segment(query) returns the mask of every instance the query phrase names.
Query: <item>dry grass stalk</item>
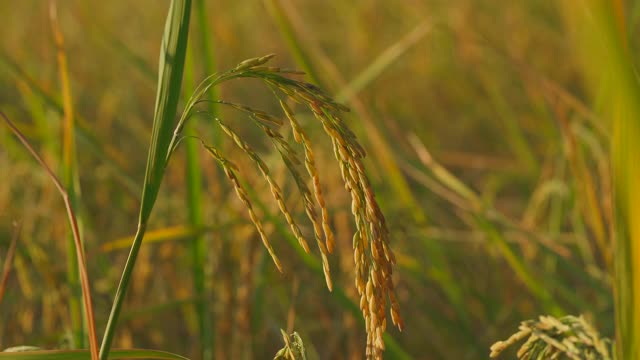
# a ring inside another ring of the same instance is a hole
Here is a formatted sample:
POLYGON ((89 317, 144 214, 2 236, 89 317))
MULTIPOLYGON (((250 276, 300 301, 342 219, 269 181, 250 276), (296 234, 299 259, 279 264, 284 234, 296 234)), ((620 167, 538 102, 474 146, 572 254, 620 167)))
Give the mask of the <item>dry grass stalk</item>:
POLYGON ((74 210, 70 202, 69 195, 64 187, 58 178, 31 145, 26 138, 14 124, 9 119, 2 111, 0 115, 4 120, 14 134, 40 165, 54 184, 62 198, 65 206, 75 245, 76 254, 80 276, 81 286, 89 336, 91 360, 98 360, 98 349, 93 308, 93 304, 90 290, 88 273, 86 267, 85 255, 83 249, 78 223, 74 210))
POLYGON ((352 197, 352 212, 355 218, 357 230, 354 236, 354 258, 356 265, 356 286, 361 297, 360 306, 366 321, 367 335, 367 358, 381 358, 381 354, 384 349, 384 342, 382 336, 386 327, 386 296, 390 298, 392 322, 401 330, 403 325, 399 313, 399 305, 395 296, 392 274, 395 259, 389 247, 389 234, 384 216, 380 210, 368 178, 365 173, 362 159, 366 154, 357 141, 355 136, 336 114, 347 109, 329 99, 319 88, 309 84, 295 82, 284 89, 281 83, 271 83, 295 99, 308 105, 316 117, 321 121, 326 132, 332 140, 336 157, 339 162, 342 176, 346 187, 352 197))

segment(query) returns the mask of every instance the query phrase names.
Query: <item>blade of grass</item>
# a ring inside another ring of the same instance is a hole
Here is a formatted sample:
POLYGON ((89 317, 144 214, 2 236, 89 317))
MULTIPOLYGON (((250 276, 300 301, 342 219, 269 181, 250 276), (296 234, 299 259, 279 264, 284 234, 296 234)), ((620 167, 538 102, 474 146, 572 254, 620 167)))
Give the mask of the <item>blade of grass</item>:
MULTIPOLYGON (((59 25, 57 15, 57 5, 55 0, 49 0, 49 13, 51 28, 56 49, 59 79, 61 88, 63 112, 62 130, 62 143, 61 180, 67 192, 71 206, 76 214, 78 222, 78 228, 82 240, 83 227, 82 218, 79 210, 80 198, 80 189, 79 178, 77 170, 74 109, 68 69, 68 62, 64 46, 64 36, 59 25)), ((73 341, 72 348, 85 348, 86 317, 82 310, 82 294, 78 264, 75 256, 76 250, 73 234, 69 233, 67 243, 67 280, 71 295, 69 301, 69 308, 73 341)))
MULTIPOLYGON (((205 0, 195 0, 195 13, 198 25, 200 45, 200 59, 203 72, 207 75, 216 73, 216 62, 212 48, 213 44, 212 38, 209 31, 210 27, 209 21, 207 16, 205 0)), ((211 87, 207 93, 207 96, 209 100, 208 109, 214 117, 218 114, 218 107, 215 101, 219 99, 217 87, 211 87)), ((221 143, 223 136, 216 126, 214 127, 212 143, 214 147, 219 147, 221 143)), ((220 177, 218 177, 218 181, 220 181, 220 177)))
MULTIPOLYGON (((1 352, 0 353, 0 359, 23 360, 82 360, 91 359, 89 351, 83 350, 42 350, 40 351, 1 352)), ((108 359, 138 359, 183 360, 188 360, 188 358, 175 354, 163 351, 140 349, 114 349, 108 359)))
POLYGON ((557 111, 557 118, 560 123, 562 131, 566 144, 566 150, 569 166, 575 180, 577 190, 580 195, 578 198, 580 210, 582 211, 584 218, 596 241, 597 248, 604 260, 606 269, 611 269, 612 263, 612 256, 607 238, 607 233, 603 217, 597 189, 593 176, 589 170, 582 153, 577 142, 576 135, 570 125, 568 120, 563 112, 557 111))
POLYGON ((411 48, 432 31, 432 24, 426 20, 421 22, 417 25, 409 32, 399 40, 391 45, 375 58, 374 61, 363 70, 352 80, 342 88, 335 98, 339 102, 350 102, 357 94, 368 86, 374 81, 386 70, 411 48))
MULTIPOLYGON (((206 10, 206 4, 204 0, 195 0, 195 13, 198 26, 200 43, 200 60, 204 74, 212 74, 216 72, 216 67, 215 58, 212 49, 213 43, 210 35, 210 30, 209 22, 206 10)), ((203 299, 198 303, 200 316, 200 338, 202 349, 202 360, 208 360, 213 359, 215 351, 215 321, 214 314, 203 299)), ((193 247, 194 258, 198 258, 197 267, 194 263, 194 280, 197 284, 197 289, 200 289, 196 296, 206 296, 206 299, 212 301, 213 293, 207 283, 207 275, 206 266, 212 266, 206 262, 208 258, 204 242, 204 239, 199 239, 199 243, 194 242, 193 247)), ((209 101, 207 106, 210 113, 215 117, 218 112, 217 106, 215 102, 218 98, 218 91, 216 87, 212 87, 207 94, 209 101)), ((212 134, 212 143, 215 148, 221 146, 222 135, 216 126, 212 134)), ((215 172, 216 176, 214 181, 218 184, 222 184, 221 179, 222 175, 216 168, 215 172)), ((187 152, 197 153, 196 146, 193 142, 189 142, 189 148, 187 152)), ((225 241, 223 233, 219 231, 216 235, 218 240, 225 241)), ((193 200, 189 201, 199 201, 193 193, 193 200)), ((218 224, 219 219, 214 216, 215 223, 218 224)), ((218 199, 214 197, 214 202, 218 203, 218 199)), ((193 173, 191 177, 196 176, 193 173)))
MULTIPOLYGON (((207 239, 200 234, 192 238, 189 244, 191 256, 192 278, 195 295, 199 300, 195 302, 198 321, 198 336, 200 340, 201 356, 203 360, 210 360, 213 356, 212 335, 213 323, 213 314, 209 310, 208 301, 210 297, 205 288, 205 266, 207 258, 207 239)), ((193 227, 203 226, 203 214, 202 201, 203 197, 202 180, 202 173, 200 169, 199 145, 193 141, 187 141, 185 145, 186 167, 186 202, 188 223, 193 227)), ((193 75, 192 54, 191 47, 188 48, 185 64, 184 79, 185 94, 193 93, 195 89, 193 75)), ((197 135, 196 122, 191 122, 186 125, 185 133, 188 137, 197 135)), ((189 96, 185 95, 185 102, 189 102, 189 96)))
POLYGON ((640 359, 640 222, 637 217, 640 212, 640 191, 637 185, 637 180, 640 176, 640 149, 638 143, 640 133, 640 88, 635 67, 628 46, 623 18, 619 10, 621 2, 611 2, 600 0, 589 0, 577 4, 570 0, 561 3, 567 27, 572 33, 577 48, 580 52, 583 68, 592 96, 599 95, 600 112, 613 130, 610 143, 614 200, 614 288, 616 322, 616 359, 640 359))
POLYGON ((114 48, 115 52, 125 58, 129 64, 130 64, 142 74, 144 78, 152 82, 155 78, 155 73, 152 67, 148 63, 146 59, 136 53, 121 40, 106 29, 98 25, 98 29, 103 38, 114 48))
POLYGON ((315 68, 313 63, 310 58, 308 53, 303 47, 303 43, 298 37, 288 16, 279 0, 263 0, 270 14, 276 23, 281 34, 284 38, 296 62, 306 73, 313 83, 320 85, 323 88, 328 89, 317 74, 319 73, 315 68))
POLYGON ((100 351, 100 360, 107 360, 119 316, 137 257, 146 229, 147 224, 158 194, 166 166, 168 162, 167 156, 173 132, 173 126, 180 94, 187 44, 191 5, 191 0, 172 0, 166 22, 160 53, 159 74, 151 142, 141 199, 140 211, 137 231, 116 293, 100 351))
MULTIPOLYGON (((238 219, 229 221, 220 225, 208 226, 203 225, 198 227, 184 226, 174 226, 146 232, 144 242, 146 244, 158 243, 168 241, 174 241, 188 239, 210 232, 218 232, 232 228, 238 225, 243 225, 247 223, 238 219)), ((100 251, 106 252, 110 252, 128 248, 132 245, 135 236, 128 236, 104 243, 100 248, 100 251)))
POLYGON ((34 126, 38 129, 39 139, 41 144, 41 153, 45 159, 52 154, 58 154, 59 142, 57 137, 54 131, 55 127, 49 122, 43 102, 23 80, 17 80, 16 82, 17 87, 29 113, 29 117, 34 120, 34 126))
POLYGON ((97 341, 89 281, 84 254, 77 221, 73 208, 69 200, 69 196, 66 191, 63 185, 46 163, 42 159, 18 129, 2 111, 0 115, 13 132, 42 167, 53 182, 64 201, 67 213, 74 239, 78 266, 79 266, 80 278, 86 317, 91 355, 91 360, 98 360, 98 348, 97 341))

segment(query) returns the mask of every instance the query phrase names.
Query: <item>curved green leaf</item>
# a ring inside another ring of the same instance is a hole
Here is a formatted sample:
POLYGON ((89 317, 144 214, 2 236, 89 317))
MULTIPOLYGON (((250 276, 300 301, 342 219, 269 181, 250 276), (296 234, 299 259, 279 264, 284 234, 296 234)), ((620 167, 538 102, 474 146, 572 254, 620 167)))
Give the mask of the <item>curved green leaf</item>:
MULTIPOLYGON (((23 360, 81 360, 90 359, 92 354, 87 350, 40 350, 38 351, 6 352, 0 353, 0 359, 23 360)), ((110 351, 108 358, 111 359, 157 359, 180 360, 189 360, 188 358, 175 354, 163 351, 143 349, 115 349, 110 351)))

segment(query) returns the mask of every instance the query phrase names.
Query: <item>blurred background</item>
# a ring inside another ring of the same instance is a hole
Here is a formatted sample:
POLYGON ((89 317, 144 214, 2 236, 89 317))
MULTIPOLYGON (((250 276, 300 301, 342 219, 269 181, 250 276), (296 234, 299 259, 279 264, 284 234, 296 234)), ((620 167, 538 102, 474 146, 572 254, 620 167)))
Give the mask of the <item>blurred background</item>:
MULTIPOLYGON (((424 0, 387 1, 369 0, 337 1, 291 0, 236 1, 194 1, 184 99, 208 73, 228 69, 244 59, 274 53, 272 65, 305 70, 307 78, 352 109, 346 119, 368 153, 366 164, 389 227, 398 262, 395 281, 406 329, 388 329, 386 359, 487 359, 489 345, 514 333, 520 321, 541 315, 584 314, 606 336, 614 336, 610 265, 611 197, 608 155, 608 131, 593 110, 562 8, 552 1, 424 0)), ((114 346, 163 349, 200 360, 205 346, 219 359, 270 359, 283 344, 279 328, 300 333, 312 359, 363 359, 366 335, 357 306, 351 241, 354 229, 348 193, 344 189, 329 140, 310 116, 303 124, 312 140, 336 237, 336 250, 330 258, 335 289, 329 293, 318 267, 318 256, 301 257, 265 181, 244 156, 234 157, 287 272, 281 275, 271 263, 247 215, 213 160, 200 152, 202 224, 193 224, 188 215, 185 150, 180 150, 172 160, 140 254, 114 346), (194 251, 196 241, 204 247, 194 251)), ((48 2, 39 0, 0 3, 3 25, 0 40, 0 110, 12 118, 55 171, 62 171, 64 95, 70 95, 74 112, 80 212, 99 335, 103 330, 135 227, 153 117, 159 48, 169 1, 59 1, 57 25, 64 38, 69 88, 63 91, 48 2)), ((6 127, 0 125, 0 259, 4 259, 15 231, 13 222, 22 223, 12 269, 0 308, 0 348, 24 344, 59 349, 78 346, 73 300, 76 289, 68 274, 67 221, 62 201, 48 177, 6 127)), ((220 108, 218 114, 253 144, 271 167, 306 235, 311 233, 296 187, 260 132, 231 110, 220 108)), ((279 108, 267 89, 256 81, 243 80, 218 87, 215 96, 279 114, 279 108)), ((229 139, 220 137, 210 124, 200 120, 196 128, 201 137, 219 142, 231 153, 237 152, 229 139)), ((628 5, 628 31, 635 34, 640 7, 628 5)))

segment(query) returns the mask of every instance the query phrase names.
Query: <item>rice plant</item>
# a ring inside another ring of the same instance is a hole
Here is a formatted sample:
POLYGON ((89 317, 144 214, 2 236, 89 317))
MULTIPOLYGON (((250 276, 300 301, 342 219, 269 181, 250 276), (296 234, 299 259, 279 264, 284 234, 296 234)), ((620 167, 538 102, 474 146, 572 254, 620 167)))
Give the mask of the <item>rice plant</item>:
POLYGON ((490 358, 496 358, 507 348, 526 338, 526 342, 521 346, 517 353, 518 359, 527 360, 558 359, 587 360, 612 360, 610 349, 611 341, 601 338, 597 331, 582 317, 565 316, 559 319, 549 316, 541 316, 538 321, 532 320, 522 322, 517 333, 513 334, 509 339, 495 343, 491 348, 490 358))
MULTIPOLYGON (((379 358, 385 345, 381 335, 385 332, 387 296, 391 307, 392 323, 402 330, 402 321, 399 314, 399 306, 395 296, 392 276, 395 259, 389 245, 389 234, 384 216, 380 210, 362 162, 365 153, 353 134, 340 118, 340 113, 346 111, 345 107, 335 102, 316 86, 297 80, 286 75, 303 75, 299 72, 265 65, 274 55, 269 55, 243 61, 231 70, 205 79, 188 102, 182 115, 175 128, 167 156, 171 156, 181 141, 188 141, 181 135, 185 124, 193 115, 201 114, 206 117, 210 114, 205 110, 198 110, 198 105, 208 103, 202 98, 210 88, 230 80, 240 78, 255 78, 263 81, 280 101, 285 117, 289 120, 295 140, 303 146, 305 158, 304 163, 313 186, 313 195, 296 165, 303 164, 296 152, 278 130, 283 124, 282 119, 262 111, 226 101, 217 101, 222 105, 227 105, 247 115, 272 143, 293 178, 302 197, 306 214, 312 224, 314 237, 321 256, 327 288, 332 289, 328 255, 334 248, 333 237, 310 142, 291 108, 285 104, 287 100, 303 104, 312 112, 331 140, 345 185, 352 198, 352 212, 358 226, 353 242, 356 271, 356 286, 361 297, 360 306, 366 321, 367 333, 367 355, 373 358, 379 358), (317 216, 316 205, 320 207, 321 217, 317 216)), ((216 124, 257 167, 267 182, 274 198, 297 240, 306 253, 310 251, 307 242, 286 206, 281 189, 270 175, 268 167, 248 143, 217 117, 208 119, 216 124)), ((283 267, 268 238, 261 221, 254 211, 251 199, 238 178, 239 168, 218 149, 199 139, 207 152, 219 163, 245 207, 276 267, 282 272, 283 267)))
POLYGON ((289 336, 284 330, 281 330, 283 339, 285 343, 285 347, 277 352, 273 360, 306 360, 307 358, 306 351, 304 347, 304 344, 299 334, 295 332, 289 336))

